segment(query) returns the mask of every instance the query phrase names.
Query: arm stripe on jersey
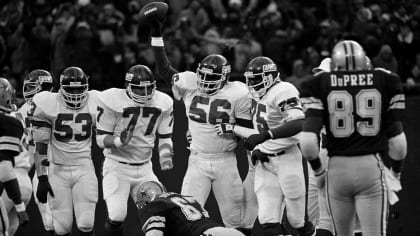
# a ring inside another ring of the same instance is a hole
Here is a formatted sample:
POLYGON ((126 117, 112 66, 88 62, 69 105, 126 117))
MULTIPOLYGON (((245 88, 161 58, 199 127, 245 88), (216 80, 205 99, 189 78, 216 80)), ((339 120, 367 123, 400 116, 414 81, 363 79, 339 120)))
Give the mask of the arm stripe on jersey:
POLYGON ((403 94, 397 94, 393 96, 390 101, 390 105, 391 105, 396 102, 404 102, 405 100, 405 95, 403 94))
POLYGON ((20 139, 16 137, 8 136, 4 136, 0 137, 0 143, 8 143, 15 144, 19 145, 20 143, 20 139))
POLYGON ((113 132, 106 131, 98 129, 96 129, 96 134, 99 135, 105 135, 110 134, 108 135, 113 135, 113 132))
POLYGON ((149 224, 148 224, 146 228, 146 232, 153 229, 164 229, 165 227, 165 223, 163 222, 153 222, 149 224))
POLYGON ((52 125, 49 123, 45 121, 35 120, 31 119, 30 124, 31 122, 31 125, 39 128, 41 127, 52 128, 52 125))
POLYGON ((172 137, 172 133, 164 134, 157 133, 157 137, 160 138, 171 138, 172 137))
POLYGON ((160 222, 164 224, 166 221, 165 217, 159 216, 153 216, 147 219, 147 220, 142 227, 142 230, 145 232, 151 222, 160 222))
POLYGON ((21 151, 21 149, 19 145, 7 143, 0 143, 0 150, 7 150, 19 152, 21 151))

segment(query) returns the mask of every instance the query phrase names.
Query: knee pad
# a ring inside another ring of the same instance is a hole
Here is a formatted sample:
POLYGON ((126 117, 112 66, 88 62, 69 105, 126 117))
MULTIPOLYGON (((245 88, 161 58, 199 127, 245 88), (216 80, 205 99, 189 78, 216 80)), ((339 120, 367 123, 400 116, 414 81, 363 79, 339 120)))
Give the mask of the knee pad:
POLYGON ((305 192, 306 190, 305 185, 302 181, 299 175, 289 175, 285 177, 284 184, 282 187, 285 197, 289 199, 297 199, 303 197, 305 197, 305 192))
POLYGON ((275 236, 284 235, 288 235, 290 234, 286 228, 279 223, 266 223, 261 225, 263 229, 263 235, 266 236, 275 236))
POLYGON ((78 220, 77 218, 77 226, 80 231, 84 232, 88 232, 93 230, 94 223, 94 219, 95 217, 94 212, 90 212, 86 211, 81 214, 80 215, 78 220))

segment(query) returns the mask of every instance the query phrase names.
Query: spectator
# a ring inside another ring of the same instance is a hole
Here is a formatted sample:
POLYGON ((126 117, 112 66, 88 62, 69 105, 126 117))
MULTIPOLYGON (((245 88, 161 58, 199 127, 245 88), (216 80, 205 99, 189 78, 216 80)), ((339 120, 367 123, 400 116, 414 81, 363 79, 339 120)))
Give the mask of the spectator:
POLYGON ((411 76, 407 79, 406 83, 407 89, 409 92, 416 92, 418 95, 420 91, 420 53, 417 53, 416 58, 416 63, 411 70, 411 76))
POLYGON ((301 84, 311 78, 311 76, 305 68, 303 60, 298 59, 293 62, 293 74, 285 79, 285 81, 292 83, 300 92, 301 90, 301 84))
POLYGON ((389 45, 385 44, 384 46, 383 44, 377 56, 373 58, 373 66, 376 67, 380 67, 391 71, 395 73, 398 73, 398 64, 396 59, 394 55, 393 54, 391 47, 389 45))

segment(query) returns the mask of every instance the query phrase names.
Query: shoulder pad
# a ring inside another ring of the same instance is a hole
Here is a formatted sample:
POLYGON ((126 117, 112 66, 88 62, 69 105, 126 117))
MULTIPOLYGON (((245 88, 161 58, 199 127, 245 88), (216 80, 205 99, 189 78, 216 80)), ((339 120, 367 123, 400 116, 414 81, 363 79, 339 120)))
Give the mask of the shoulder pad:
POLYGON ((163 110, 162 111, 172 110, 173 108, 173 99, 168 95, 167 94, 157 90, 155 91, 155 95, 153 99, 155 99, 154 104, 154 105, 159 107, 163 110))
POLYGON ((196 73, 190 71, 187 71, 183 72, 177 73, 172 76, 172 82, 174 86, 178 89, 185 90, 196 90, 197 88, 197 77, 196 73))
POLYGON ((106 90, 99 93, 98 94, 98 100, 104 105, 113 110, 117 112, 122 112, 122 111, 124 107, 126 98, 125 91, 124 89, 112 88, 106 90))
POLYGON ((42 91, 34 96, 32 100, 32 103, 34 103, 38 109, 47 114, 51 114, 53 112, 58 110, 57 105, 58 107, 58 93, 55 93, 47 91, 42 91))

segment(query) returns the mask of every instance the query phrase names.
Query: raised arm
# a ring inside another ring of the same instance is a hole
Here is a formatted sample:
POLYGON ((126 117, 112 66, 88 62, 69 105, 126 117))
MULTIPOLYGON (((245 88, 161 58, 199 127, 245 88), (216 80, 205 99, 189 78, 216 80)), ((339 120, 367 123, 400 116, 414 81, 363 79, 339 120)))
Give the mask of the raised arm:
POLYGON ((151 26, 151 44, 156 63, 156 71, 159 76, 168 80, 170 80, 174 74, 179 73, 176 69, 171 66, 165 50, 163 38, 161 32, 161 27, 162 29, 161 23, 156 22, 152 25, 151 26))

